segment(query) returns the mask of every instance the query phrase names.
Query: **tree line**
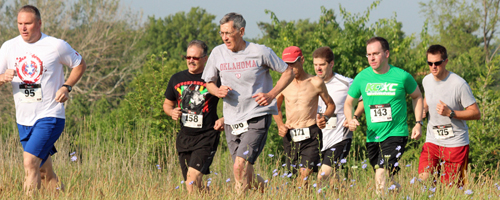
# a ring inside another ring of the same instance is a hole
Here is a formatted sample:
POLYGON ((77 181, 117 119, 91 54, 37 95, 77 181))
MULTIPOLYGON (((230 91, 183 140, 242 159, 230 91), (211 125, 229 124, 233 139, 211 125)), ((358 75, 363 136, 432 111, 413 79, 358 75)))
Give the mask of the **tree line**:
MULTIPOLYGON (((88 65, 88 71, 75 87, 67 106, 66 134, 71 134, 75 137, 87 137, 92 134, 102 134, 108 141, 125 142, 132 130, 145 126, 149 129, 142 137, 148 137, 148 149, 151 153, 150 162, 156 162, 158 158, 153 154, 161 144, 174 138, 179 125, 164 114, 162 107, 166 86, 171 75, 187 68, 183 58, 189 41, 196 39, 205 41, 210 49, 221 43, 216 16, 199 7, 194 7, 188 12, 180 12, 161 18, 152 17, 142 20, 142 14, 122 6, 119 0, 66 1, 58 0, 15 0, 13 4, 6 4, 7 0, 0 0, 0 44, 18 35, 16 23, 17 8, 26 4, 36 5, 42 12, 42 32, 65 40, 83 55, 88 65)), ((264 35, 259 38, 246 38, 246 40, 266 45, 271 48, 280 56, 284 48, 292 45, 301 47, 305 56, 305 71, 314 75, 311 56, 314 49, 323 46, 331 47, 335 55, 334 72, 353 78, 369 65, 366 58, 366 41, 373 36, 382 36, 390 42, 390 63, 407 71, 414 76, 420 87, 423 77, 429 73, 425 52, 430 44, 441 44, 448 49, 449 60, 448 69, 461 76, 470 84, 483 117, 478 121, 468 121, 472 164, 478 173, 499 167, 497 159, 500 153, 500 140, 498 136, 500 113, 499 55, 500 43, 498 35, 500 0, 457 1, 453 0, 433 0, 421 4, 421 9, 427 19, 420 33, 407 35, 402 29, 403 23, 396 21, 396 14, 388 19, 381 19, 369 25, 370 12, 376 9, 381 1, 375 1, 362 13, 352 14, 340 5, 339 13, 324 7, 320 8, 321 15, 318 21, 303 20, 293 21, 280 20, 270 7, 265 13, 270 16, 271 22, 259 22, 258 26, 264 35)), ((0 128, 15 123, 15 115, 10 87, 0 87, 0 128)), ((282 151, 282 143, 275 123, 272 124, 264 154, 282 151)), ((353 149, 359 149, 356 158, 363 159, 366 125, 354 133, 353 149)), ((409 149, 403 159, 410 160, 418 159, 425 138, 407 143, 409 149)), ((413 113, 408 113, 408 123, 415 121, 413 113)), ((273 80, 278 80, 279 74, 272 72, 273 80)), ((13 134, 2 131, 0 135, 13 134)), ((411 107, 409 98, 406 106, 411 107)), ((221 16, 226 13, 217 13, 221 16)))

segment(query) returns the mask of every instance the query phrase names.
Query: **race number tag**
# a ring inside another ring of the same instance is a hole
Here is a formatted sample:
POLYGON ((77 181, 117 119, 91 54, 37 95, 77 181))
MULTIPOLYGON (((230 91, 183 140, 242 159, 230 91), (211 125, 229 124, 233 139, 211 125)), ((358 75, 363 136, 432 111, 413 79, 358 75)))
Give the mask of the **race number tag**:
POLYGON ((230 132, 234 135, 239 135, 243 133, 248 131, 248 124, 245 120, 245 122, 237 123, 239 124, 234 124, 230 125, 232 129, 232 132, 230 132))
POLYGON ((190 114, 186 113, 182 113, 182 117, 181 120, 185 127, 196 128, 202 128, 203 120, 203 115, 190 114))
POLYGON ((371 121, 373 123, 383 122, 392 121, 392 112, 390 104, 380 104, 378 105, 370 105, 370 109, 371 121))
POLYGON ((446 139, 454 136, 452 126, 451 124, 446 124, 448 125, 443 125, 433 126, 433 128, 432 129, 436 139, 446 139))
POLYGON ((21 84, 20 86, 19 84, 19 89, 23 96, 21 96, 20 101, 24 103, 41 102, 42 102, 42 91, 41 84, 21 84))
POLYGON ((290 129, 290 134, 292 138, 293 142, 299 142, 310 138, 310 132, 309 128, 301 128, 299 129, 290 129))
POLYGON ((327 121, 326 126, 324 129, 335 129, 337 124, 337 117, 332 117, 327 121))

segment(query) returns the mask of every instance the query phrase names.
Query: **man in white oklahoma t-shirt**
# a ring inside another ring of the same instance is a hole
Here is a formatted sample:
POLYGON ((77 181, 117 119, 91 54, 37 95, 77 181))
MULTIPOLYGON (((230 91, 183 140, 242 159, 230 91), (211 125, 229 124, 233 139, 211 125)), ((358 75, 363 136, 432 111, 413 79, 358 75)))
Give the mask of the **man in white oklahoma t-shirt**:
POLYGON ((30 194, 42 185, 42 180, 46 188, 53 190, 57 188, 64 189, 62 184, 58 183, 58 178, 54 172, 50 155, 57 152, 54 145, 64 129, 65 119, 64 103, 69 97, 68 93, 81 77, 86 69, 86 65, 81 55, 71 48, 69 44, 62 40, 44 34, 40 31, 42 23, 39 10, 35 7, 30 5, 25 5, 18 11, 18 27, 20 35, 4 43, 0 49, 0 85, 11 81, 16 111, 16 121, 18 125, 20 140, 24 150, 23 157, 26 175, 24 186, 26 193, 30 194), (64 82, 64 64, 72 69, 68 79, 64 82))

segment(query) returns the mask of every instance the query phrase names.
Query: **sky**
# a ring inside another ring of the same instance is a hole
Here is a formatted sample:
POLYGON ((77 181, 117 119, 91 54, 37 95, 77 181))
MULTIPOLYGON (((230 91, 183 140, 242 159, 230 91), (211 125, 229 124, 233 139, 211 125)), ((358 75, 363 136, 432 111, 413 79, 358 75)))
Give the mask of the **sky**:
MULTIPOLYGON (((157 18, 163 18, 181 11, 188 12, 193 7, 199 7, 204 8, 207 12, 216 16, 214 21, 217 25, 220 19, 226 14, 230 12, 236 12, 242 14, 246 21, 246 26, 245 37, 254 38, 264 35, 257 26, 257 22, 271 22, 270 15, 265 13, 266 9, 274 12, 279 20, 292 21, 290 20, 308 19, 311 21, 318 21, 321 14, 321 6, 325 6, 325 8, 334 10, 338 20, 341 20, 339 9, 340 5, 345 8, 348 12, 355 13, 363 13, 372 4, 373 0, 249 0, 245 1, 231 0, 185 0, 181 1, 163 0, 121 0, 123 6, 129 6, 136 11, 143 11, 143 18, 147 20, 147 16, 154 16, 157 18)), ((420 11, 420 7, 419 2, 426 2, 429 0, 382 0, 378 7, 370 13, 370 24, 375 22, 382 18, 392 18, 396 13, 396 20, 403 23, 403 31, 408 35, 414 33, 419 34, 424 24, 425 16, 420 11)))

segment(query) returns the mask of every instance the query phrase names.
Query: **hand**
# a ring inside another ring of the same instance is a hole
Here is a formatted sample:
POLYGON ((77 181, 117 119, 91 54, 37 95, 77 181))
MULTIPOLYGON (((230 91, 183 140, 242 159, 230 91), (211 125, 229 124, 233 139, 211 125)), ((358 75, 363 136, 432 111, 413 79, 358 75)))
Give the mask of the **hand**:
POLYGON ((222 98, 226 97, 229 91, 234 90, 230 87, 226 86, 221 86, 217 92, 217 96, 216 94, 217 97, 222 98))
POLYGON ((421 136, 421 129, 422 125, 419 123, 417 123, 412 130, 411 140, 412 139, 418 140, 421 136))
POLYGON ((177 107, 173 109, 171 115, 172 113, 171 118, 175 121, 176 121, 180 118, 182 114, 181 109, 180 107, 177 107))
POLYGON ((357 127, 358 126, 360 125, 357 119, 353 119, 348 122, 350 132, 351 131, 355 131, 357 127))
POLYGON ((256 99, 254 100, 261 106, 266 106, 270 104, 274 98, 275 97, 273 97, 267 93, 259 93, 254 95, 251 97, 256 99))
POLYGON ((290 126, 285 124, 285 125, 280 126, 278 127, 279 129, 279 134, 282 138, 283 137, 287 134, 289 129, 291 129, 291 128, 290 126))
POLYGON ((451 111, 447 105, 440 100, 439 99, 439 104, 437 104, 437 108, 436 109, 438 114, 444 116, 449 117, 449 116, 451 112, 451 111))
POLYGON ((13 78, 17 75, 16 71, 13 69, 7 69, 3 75, 3 77, 0 81, 1 82, 5 83, 6 82, 12 82, 13 78))
POLYGON ((221 131, 225 130, 224 129, 224 118, 219 118, 221 119, 216 120, 214 127, 214 130, 221 131))
POLYGON ((325 117, 321 114, 322 115, 318 114, 317 113, 316 120, 317 125, 320 129, 324 129, 326 126, 326 121, 325 117))
POLYGON ((68 100, 69 96, 69 93, 68 88, 64 87, 61 87, 56 93, 55 99, 57 103, 58 102, 63 103, 68 100))

